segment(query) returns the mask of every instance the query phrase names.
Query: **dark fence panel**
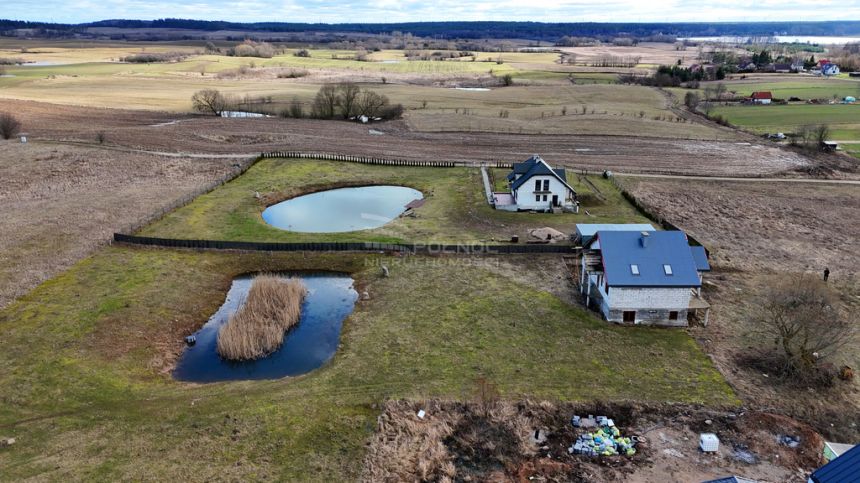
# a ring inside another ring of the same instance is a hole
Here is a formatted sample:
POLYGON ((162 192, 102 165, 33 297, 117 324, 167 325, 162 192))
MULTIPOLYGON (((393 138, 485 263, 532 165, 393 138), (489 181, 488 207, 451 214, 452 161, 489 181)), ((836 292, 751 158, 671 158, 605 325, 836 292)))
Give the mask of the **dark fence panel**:
POLYGON ((258 251, 304 251, 327 252, 403 252, 425 254, 534 254, 573 253, 575 249, 572 245, 538 244, 483 245, 479 244, 392 244, 372 242, 254 242, 207 240, 175 239, 148 237, 114 233, 114 241, 120 243, 171 248, 258 251))
MULTIPOLYGON (((373 165, 395 166, 418 167, 430 167, 449 168, 477 166, 477 163, 468 163, 461 161, 431 161, 381 158, 345 155, 321 153, 309 153, 289 151, 276 151, 261 154, 261 158, 281 158, 312 159, 348 162, 373 165)), ((512 163, 498 162, 486 163, 489 167, 512 169, 512 163)))

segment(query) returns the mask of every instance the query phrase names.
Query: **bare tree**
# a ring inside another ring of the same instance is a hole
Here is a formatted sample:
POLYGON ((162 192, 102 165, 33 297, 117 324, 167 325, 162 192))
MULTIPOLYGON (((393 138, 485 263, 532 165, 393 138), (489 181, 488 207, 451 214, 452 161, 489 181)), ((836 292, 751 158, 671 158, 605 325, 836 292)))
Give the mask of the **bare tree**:
POLYGON ((373 91, 365 90, 361 94, 358 100, 358 113, 372 118, 381 117, 384 109, 389 103, 388 98, 384 95, 379 94, 373 91))
POLYGON ((773 341, 772 351, 782 363, 783 374, 800 377, 814 376, 822 361, 838 352, 841 347, 852 344, 857 332, 857 317, 841 307, 838 293, 820 278, 806 274, 794 277, 785 277, 771 282, 763 290, 760 296, 758 313, 754 320, 757 325, 756 331, 762 336, 764 341, 773 341))
POLYGON ((21 128, 21 123, 15 116, 10 113, 0 113, 0 137, 6 140, 10 139, 19 133, 21 128))
POLYGON ((720 102, 727 91, 727 90, 726 86, 722 83, 717 83, 715 87, 714 88, 714 94, 716 98, 717 102, 720 102))
POLYGON ((217 90, 213 89, 205 89, 195 93, 192 97, 192 104, 194 109, 199 112, 208 112, 213 114, 216 116, 221 116, 222 112, 227 109, 228 101, 226 97, 217 90))
POLYGON ((334 118, 338 106, 340 102, 337 85, 331 84, 325 84, 319 90, 314 100, 312 109, 314 117, 325 119, 330 119, 334 118))
POLYGON ((825 124, 820 124, 815 126, 813 135, 816 142, 816 147, 822 147, 823 143, 829 140, 830 134, 830 129, 829 125, 825 124))
POLYGON ((338 85, 339 97, 339 105, 343 118, 347 119, 355 115, 358 107, 358 99, 361 92, 360 88, 355 84, 351 82, 344 82, 338 85))
POLYGON ((294 98, 291 103, 289 109, 290 116, 294 118, 300 118, 304 117, 304 110, 301 102, 296 98, 294 98))

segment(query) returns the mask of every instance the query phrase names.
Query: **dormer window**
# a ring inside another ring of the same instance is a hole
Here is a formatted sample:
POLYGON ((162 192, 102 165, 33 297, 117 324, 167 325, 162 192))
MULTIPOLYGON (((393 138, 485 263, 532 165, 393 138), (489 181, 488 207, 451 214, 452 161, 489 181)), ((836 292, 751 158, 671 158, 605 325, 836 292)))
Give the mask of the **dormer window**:
POLYGON ((639 274, 640 276, 639 266, 636 264, 631 264, 630 267, 632 275, 638 276, 639 274))
POLYGON ((664 273, 668 276, 674 275, 673 274, 673 273, 671 265, 667 264, 665 264, 663 265, 664 273))

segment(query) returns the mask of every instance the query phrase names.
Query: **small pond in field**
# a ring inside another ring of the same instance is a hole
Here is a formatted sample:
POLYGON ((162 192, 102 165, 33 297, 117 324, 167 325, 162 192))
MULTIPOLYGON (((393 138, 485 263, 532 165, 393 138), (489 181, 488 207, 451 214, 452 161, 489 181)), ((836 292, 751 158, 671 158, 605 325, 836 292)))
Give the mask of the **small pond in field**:
POLYGON ((278 274, 285 277, 296 277, 301 279, 309 292, 303 303, 299 323, 287 333, 282 346, 267 357, 252 361, 231 361, 221 358, 216 351, 218 331, 242 305, 253 280, 251 275, 239 277, 234 280, 223 305, 195 335, 197 343, 186 348, 173 374, 175 379, 192 382, 211 382, 233 380, 273 379, 304 374, 320 367, 332 358, 338 348, 342 323, 353 310, 358 296, 353 286, 353 279, 347 274, 323 272, 308 273, 303 272, 278 274))
POLYGON ((293 232, 320 233, 348 232, 376 228, 384 225, 395 219, 406 210, 406 205, 413 201, 423 199, 423 194, 419 191, 411 188, 399 186, 365 186, 334 189, 296 197, 269 207, 263 211, 262 216, 265 222, 275 227, 293 232))

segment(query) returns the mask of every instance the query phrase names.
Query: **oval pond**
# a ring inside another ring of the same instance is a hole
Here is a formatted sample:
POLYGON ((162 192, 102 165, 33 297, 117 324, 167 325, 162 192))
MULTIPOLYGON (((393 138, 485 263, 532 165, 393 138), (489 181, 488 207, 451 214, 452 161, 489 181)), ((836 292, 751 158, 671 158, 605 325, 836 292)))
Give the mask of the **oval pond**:
POLYGON ((300 196, 271 206, 262 212, 262 216, 265 222, 278 228, 294 232, 317 233, 327 233, 357 231, 380 227, 392 221, 405 211, 407 205, 412 201, 422 199, 424 195, 419 191, 411 188, 399 186, 365 186, 334 189, 300 196))
POLYGON ((352 312, 358 295, 353 286, 353 279, 346 274, 330 273, 287 273, 278 275, 301 278, 309 292, 303 304, 299 323, 287 333, 282 346, 269 356, 253 361, 230 361, 222 358, 216 353, 217 335, 219 330, 244 301, 253 279, 252 275, 239 277, 234 280, 223 305, 196 334, 196 344, 186 348, 174 372, 174 379, 192 382, 210 382, 232 380, 273 379, 304 374, 321 366, 332 358, 338 347, 343 320, 352 312))

